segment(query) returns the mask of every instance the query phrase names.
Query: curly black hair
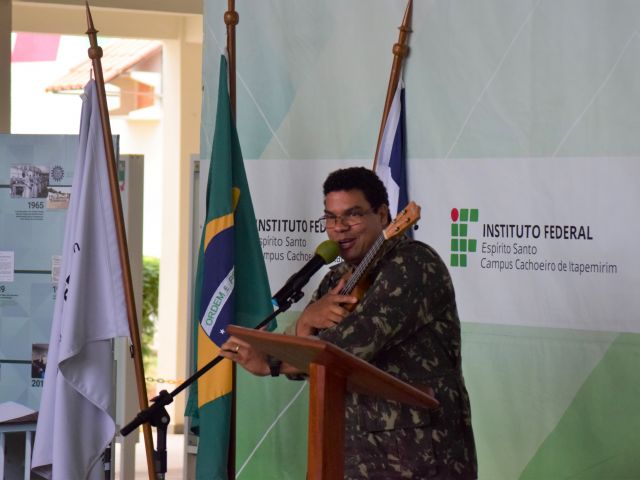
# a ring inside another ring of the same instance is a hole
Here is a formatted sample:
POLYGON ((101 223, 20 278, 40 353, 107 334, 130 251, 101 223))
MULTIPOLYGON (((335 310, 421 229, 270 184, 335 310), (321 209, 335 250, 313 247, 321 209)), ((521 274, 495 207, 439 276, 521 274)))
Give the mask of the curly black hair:
POLYGON ((366 199, 376 212, 383 205, 389 205, 388 195, 385 186, 376 174, 370 169, 363 167, 351 167, 349 168, 339 169, 329 174, 323 185, 323 193, 325 197, 329 192, 341 191, 358 190, 362 191, 366 199))

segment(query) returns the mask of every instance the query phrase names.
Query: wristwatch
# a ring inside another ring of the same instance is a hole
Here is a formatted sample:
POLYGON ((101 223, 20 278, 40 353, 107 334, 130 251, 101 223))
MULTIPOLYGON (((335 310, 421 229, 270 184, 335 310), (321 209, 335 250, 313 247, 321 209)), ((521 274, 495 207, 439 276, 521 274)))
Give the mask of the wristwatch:
POLYGON ((281 365, 282 365, 282 361, 276 358, 269 355, 267 357, 267 361, 269 368, 271 377, 276 377, 280 375, 281 365))

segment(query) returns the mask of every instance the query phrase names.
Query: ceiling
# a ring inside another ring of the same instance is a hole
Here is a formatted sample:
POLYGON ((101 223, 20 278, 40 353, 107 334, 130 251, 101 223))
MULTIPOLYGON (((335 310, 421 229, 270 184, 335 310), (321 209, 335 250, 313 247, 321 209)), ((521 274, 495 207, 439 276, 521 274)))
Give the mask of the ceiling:
MULTIPOLYGON (((203 10, 203 0, 91 0, 89 3, 90 7, 95 7, 115 9, 136 10, 155 12, 161 12, 187 14, 202 14, 203 10)), ((85 0, 45 0, 15 1, 11 2, 15 5, 26 4, 38 4, 68 6, 85 6, 85 0)))

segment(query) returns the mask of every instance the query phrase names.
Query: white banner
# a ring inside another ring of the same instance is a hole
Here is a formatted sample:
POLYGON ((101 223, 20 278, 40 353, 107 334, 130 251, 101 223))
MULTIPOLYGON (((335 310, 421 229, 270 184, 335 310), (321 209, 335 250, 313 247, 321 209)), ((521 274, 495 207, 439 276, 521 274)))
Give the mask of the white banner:
POLYGON ((633 246, 640 233, 637 214, 640 197, 637 181, 640 176, 640 164, 633 158, 551 158, 517 159, 482 159, 416 160, 410 164, 410 192, 414 193, 413 199, 423 206, 421 228, 417 236, 434 246, 448 264, 453 276, 463 320, 473 322, 627 332, 640 332, 640 296, 636 294, 640 269, 640 259, 633 246))

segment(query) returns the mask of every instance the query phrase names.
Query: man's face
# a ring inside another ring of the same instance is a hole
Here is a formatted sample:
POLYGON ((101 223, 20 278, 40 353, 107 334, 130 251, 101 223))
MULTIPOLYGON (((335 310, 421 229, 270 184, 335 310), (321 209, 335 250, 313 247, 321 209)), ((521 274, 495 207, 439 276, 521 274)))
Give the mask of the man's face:
POLYGON ((388 209, 386 205, 381 206, 375 213, 361 190, 355 190, 329 192, 325 197, 325 216, 330 218, 336 217, 333 227, 329 221, 327 228, 328 237, 339 244, 341 257, 346 261, 352 264, 358 264, 370 249, 376 239, 387 224, 388 209), (357 223, 352 226, 348 223, 357 223))

